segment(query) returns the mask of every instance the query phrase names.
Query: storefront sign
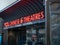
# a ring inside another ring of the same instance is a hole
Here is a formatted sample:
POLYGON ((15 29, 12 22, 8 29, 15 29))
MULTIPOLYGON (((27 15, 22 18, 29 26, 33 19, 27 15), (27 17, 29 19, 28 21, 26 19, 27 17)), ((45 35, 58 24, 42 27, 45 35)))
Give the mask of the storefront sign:
POLYGON ((30 22, 35 20, 39 20, 44 18, 44 11, 41 11, 41 12, 33 14, 29 16, 23 17, 19 19, 14 20, 9 22, 5 22, 4 24, 4 27, 6 27, 18 25, 24 23, 30 22))

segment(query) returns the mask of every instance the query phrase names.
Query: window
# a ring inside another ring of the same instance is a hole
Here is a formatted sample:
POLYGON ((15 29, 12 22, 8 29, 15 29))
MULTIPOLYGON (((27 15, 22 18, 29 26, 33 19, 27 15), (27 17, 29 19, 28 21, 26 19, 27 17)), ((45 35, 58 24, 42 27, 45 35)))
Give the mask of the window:
POLYGON ((54 3, 50 6, 51 10, 50 9, 51 12, 51 45, 60 45, 60 3, 54 3))

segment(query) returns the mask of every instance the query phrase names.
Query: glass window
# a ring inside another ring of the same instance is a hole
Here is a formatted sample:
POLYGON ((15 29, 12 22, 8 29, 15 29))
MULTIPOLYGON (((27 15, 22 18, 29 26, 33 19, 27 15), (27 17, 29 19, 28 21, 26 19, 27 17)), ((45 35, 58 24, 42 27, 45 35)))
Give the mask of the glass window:
POLYGON ((0 45, 2 45, 2 35, 0 33, 0 45))
POLYGON ((50 6, 51 10, 51 45, 60 45, 60 3, 54 3, 50 6))
POLYGON ((37 45, 45 45, 45 22, 37 24, 26 26, 27 31, 26 29, 27 34, 26 32, 26 37, 27 41, 26 39, 27 44, 32 42, 33 45, 35 43, 37 45))

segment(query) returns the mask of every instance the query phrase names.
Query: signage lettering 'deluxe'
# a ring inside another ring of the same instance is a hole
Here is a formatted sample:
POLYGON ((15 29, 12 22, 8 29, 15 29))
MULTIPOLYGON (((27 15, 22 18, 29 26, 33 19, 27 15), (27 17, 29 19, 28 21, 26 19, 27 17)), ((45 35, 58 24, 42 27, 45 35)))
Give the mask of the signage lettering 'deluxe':
POLYGON ((14 26, 20 24, 30 22, 36 20, 40 20, 44 18, 44 11, 41 11, 41 12, 33 14, 29 16, 23 17, 19 19, 14 20, 9 22, 6 22, 4 23, 4 27, 14 26))

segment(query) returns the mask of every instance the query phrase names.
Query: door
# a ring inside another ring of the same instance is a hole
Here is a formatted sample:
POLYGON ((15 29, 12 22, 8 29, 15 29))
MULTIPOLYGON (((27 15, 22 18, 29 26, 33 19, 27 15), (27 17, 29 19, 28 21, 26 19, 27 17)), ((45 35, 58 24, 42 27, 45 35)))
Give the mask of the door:
POLYGON ((17 39, 18 37, 18 45, 24 45, 26 42, 26 28, 24 27, 20 27, 22 28, 18 28, 17 39))
POLYGON ((8 30, 8 45, 17 45, 16 40, 16 36, 14 32, 15 31, 10 30, 9 32, 8 30))
POLYGON ((8 45, 24 45, 26 41, 26 31, 25 27, 18 27, 20 28, 9 29, 8 32, 8 45))

